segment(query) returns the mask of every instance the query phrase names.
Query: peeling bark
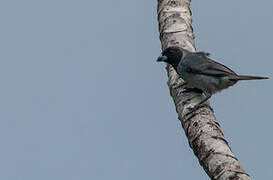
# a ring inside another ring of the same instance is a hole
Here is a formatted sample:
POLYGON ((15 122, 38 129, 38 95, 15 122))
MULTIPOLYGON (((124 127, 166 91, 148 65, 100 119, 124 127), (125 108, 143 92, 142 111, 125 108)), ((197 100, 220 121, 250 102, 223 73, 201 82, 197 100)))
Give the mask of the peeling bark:
MULTIPOLYGON (((168 85, 170 89, 170 93, 174 101, 178 115, 180 121, 187 137, 191 148, 198 159, 200 164, 212 180, 234 180, 236 179, 249 180, 250 178, 248 174, 244 172, 237 159, 232 152, 220 128, 220 126, 216 121, 213 111, 208 102, 201 107, 193 114, 185 116, 190 109, 201 100, 202 94, 195 92, 191 92, 185 91, 185 83, 177 74, 171 65, 167 65, 168 81, 168 85)), ((170 46, 179 46, 190 51, 195 51, 194 42, 194 36, 192 26, 191 27, 192 20, 190 8, 190 0, 158 0, 158 17, 160 38, 163 50, 170 46)))

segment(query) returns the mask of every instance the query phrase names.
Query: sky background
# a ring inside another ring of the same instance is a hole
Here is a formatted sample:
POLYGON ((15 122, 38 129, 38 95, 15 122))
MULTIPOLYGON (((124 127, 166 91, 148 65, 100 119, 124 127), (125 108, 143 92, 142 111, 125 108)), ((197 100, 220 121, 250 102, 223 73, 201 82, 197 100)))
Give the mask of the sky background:
MULTIPOLYGON (((179 180, 183 179, 198 180, 209 180, 189 146, 180 124, 166 83, 167 77, 164 64, 155 63, 161 47, 159 39, 156 10, 157 2, 144 0, 109 0, 103 1, 77 0, 0 0, 0 175, 0 179, 7 180, 136 180, 149 180, 162 179, 179 180)), ((273 142, 272 99, 273 81, 272 62, 273 1, 216 1, 192 0, 193 24, 197 50, 212 52, 212 58, 230 67, 239 73, 272 77, 270 80, 260 81, 240 82, 233 87, 212 97, 211 103, 225 136, 244 169, 254 179, 273 179, 273 142)))

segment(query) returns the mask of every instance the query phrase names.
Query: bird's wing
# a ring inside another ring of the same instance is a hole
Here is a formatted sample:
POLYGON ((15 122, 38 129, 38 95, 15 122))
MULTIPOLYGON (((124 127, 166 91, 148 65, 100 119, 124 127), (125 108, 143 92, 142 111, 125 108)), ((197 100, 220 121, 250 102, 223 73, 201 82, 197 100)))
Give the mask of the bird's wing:
POLYGON ((209 52, 199 51, 201 52, 196 52, 196 54, 206 56, 210 56, 210 53, 209 52))
POLYGON ((237 74, 229 68, 224 65, 212 60, 205 54, 198 53, 200 54, 195 55, 190 59, 196 63, 190 63, 189 70, 190 71, 193 73, 206 75, 213 76, 223 77, 224 76, 237 76, 237 74))

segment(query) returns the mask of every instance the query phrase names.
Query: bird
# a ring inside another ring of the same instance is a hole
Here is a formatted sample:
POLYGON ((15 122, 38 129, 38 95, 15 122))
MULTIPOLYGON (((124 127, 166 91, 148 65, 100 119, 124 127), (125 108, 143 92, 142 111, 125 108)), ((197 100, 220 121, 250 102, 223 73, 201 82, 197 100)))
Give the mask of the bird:
POLYGON ((170 64, 176 71, 179 76, 185 81, 187 85, 191 88, 197 89, 205 95, 205 98, 198 103, 194 109, 205 102, 210 99, 212 95, 225 89, 235 84, 241 80, 256 80, 269 79, 268 77, 264 77, 243 75, 238 75, 232 70, 226 66, 209 58, 210 53, 204 52, 191 52, 180 47, 176 46, 172 46, 165 49, 157 59, 158 62, 164 62, 170 64))

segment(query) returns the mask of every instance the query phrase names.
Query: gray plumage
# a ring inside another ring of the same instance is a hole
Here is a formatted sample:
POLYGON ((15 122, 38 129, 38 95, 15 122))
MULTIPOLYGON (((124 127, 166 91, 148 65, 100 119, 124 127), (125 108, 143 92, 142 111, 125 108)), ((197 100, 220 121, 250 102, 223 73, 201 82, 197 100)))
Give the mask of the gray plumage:
POLYGON ((208 57, 210 53, 202 52, 190 52, 179 47, 169 47, 163 51, 161 56, 159 57, 157 61, 162 61, 171 64, 179 75, 183 78, 187 84, 194 88, 200 89, 205 93, 206 97, 201 103, 205 102, 206 100, 210 98, 212 94, 216 93, 233 85, 240 80, 253 80, 268 79, 268 77, 248 76, 242 75, 238 75, 233 71, 229 68, 224 65, 214 61, 208 57))

